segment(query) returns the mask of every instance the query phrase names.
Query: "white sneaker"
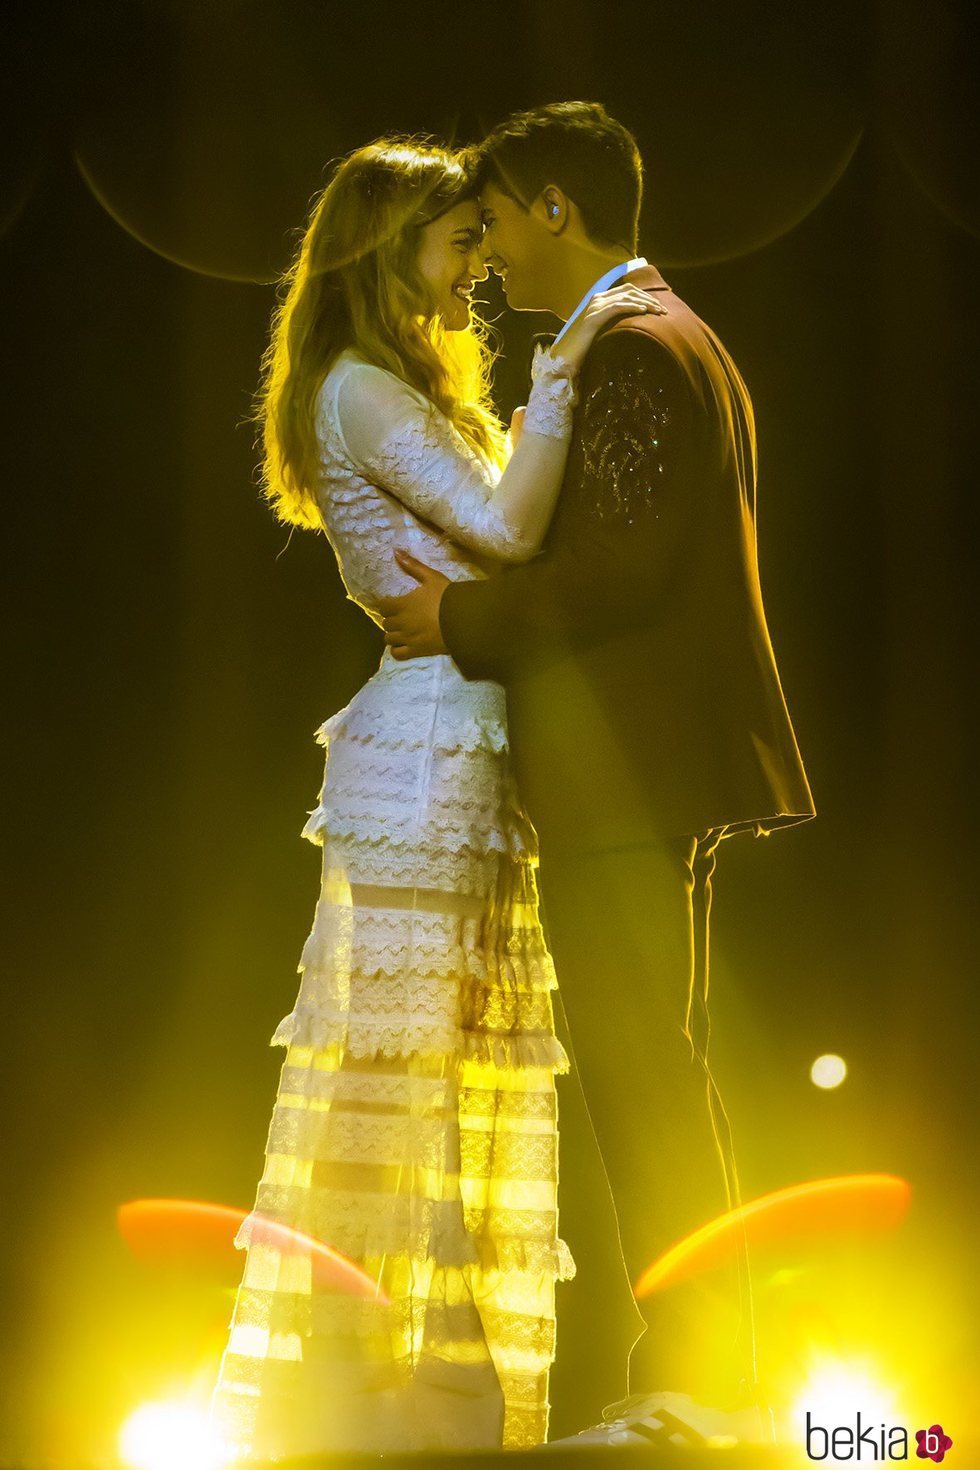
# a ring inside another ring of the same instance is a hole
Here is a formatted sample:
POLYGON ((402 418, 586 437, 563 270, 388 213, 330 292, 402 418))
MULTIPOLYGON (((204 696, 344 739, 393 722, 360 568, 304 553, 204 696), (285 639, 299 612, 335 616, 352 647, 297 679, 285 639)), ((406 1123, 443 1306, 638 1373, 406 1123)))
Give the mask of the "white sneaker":
POLYGON ((605 1408, 602 1422, 578 1433, 537 1447, 545 1450, 554 1447, 628 1446, 647 1445, 669 1453, 694 1448, 725 1448, 740 1444, 774 1444, 775 1436, 771 1410, 753 1405, 732 1412, 703 1405, 686 1394, 664 1391, 648 1395, 634 1394, 605 1408))

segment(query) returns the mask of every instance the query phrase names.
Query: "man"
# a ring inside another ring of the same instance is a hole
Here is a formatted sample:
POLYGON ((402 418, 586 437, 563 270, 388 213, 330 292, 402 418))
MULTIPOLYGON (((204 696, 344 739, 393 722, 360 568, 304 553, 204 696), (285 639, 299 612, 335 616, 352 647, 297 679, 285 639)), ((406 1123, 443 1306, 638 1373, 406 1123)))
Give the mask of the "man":
MULTIPOLYGON (((574 1054, 615 1198, 623 1250, 632 1281, 667 1247, 740 1201, 731 1130, 708 1064, 707 941, 712 872, 719 841, 741 831, 761 835, 814 817, 814 806, 781 689, 761 599, 755 536, 755 431, 748 391, 723 344, 636 251, 643 170, 634 139, 597 104, 565 103, 518 114, 494 130, 478 150, 487 263, 501 275, 509 306, 573 319, 593 295, 623 278, 658 297, 668 314, 625 317, 596 340, 581 373, 574 434, 558 507, 541 555, 485 581, 453 583, 405 554, 398 561, 421 585, 386 604, 386 640, 397 658, 448 652, 465 675, 506 685, 515 774, 540 840, 542 898, 574 1054)), ((644 1389, 698 1377, 697 1389, 747 1403, 756 1388, 750 1294, 743 1237, 729 1285, 738 1287, 735 1357, 704 1365, 697 1351, 694 1317, 710 1300, 667 1291, 641 1304, 650 1328, 633 1350, 630 1383, 644 1389)), ((712 1432, 719 1422, 680 1395, 661 1394, 624 1410, 624 1422, 648 1440, 658 1428, 712 1432)))

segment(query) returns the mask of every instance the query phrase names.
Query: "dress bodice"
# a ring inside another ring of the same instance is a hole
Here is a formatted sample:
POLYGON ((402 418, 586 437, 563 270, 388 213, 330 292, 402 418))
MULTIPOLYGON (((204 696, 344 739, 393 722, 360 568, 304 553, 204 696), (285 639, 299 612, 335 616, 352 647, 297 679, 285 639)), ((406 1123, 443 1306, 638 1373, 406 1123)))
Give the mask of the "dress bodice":
MULTIPOLYGON (((451 540, 448 532, 419 515, 409 504, 375 482, 383 476, 348 444, 348 434, 356 441, 362 436, 352 420, 371 409, 354 378, 384 374, 350 350, 343 352, 327 374, 317 400, 317 421, 321 475, 316 491, 324 526, 349 597, 381 626, 383 620, 378 610, 379 597, 404 594, 418 584, 396 564, 393 553, 399 546, 455 581, 486 577, 494 563, 451 540)), ((461 478, 465 478, 467 494, 486 501, 499 477, 497 466, 477 456, 443 415, 431 411, 422 396, 400 382, 398 388, 426 419, 429 490, 443 500, 452 497, 461 478), (433 473, 440 483, 431 485, 433 473)), ((410 441, 403 446, 404 470, 410 474, 413 451, 410 441)))
MULTIPOLYGON (((328 370, 315 401, 320 473, 315 489, 322 520, 350 598, 380 625, 379 598, 409 592, 417 583, 394 562, 394 549, 401 547, 454 581, 485 578, 503 562, 528 560, 540 547, 520 513, 514 511, 514 488, 530 496, 536 494, 535 482, 548 472, 557 480, 553 460, 547 471, 531 446, 515 454, 505 470, 472 448, 445 414, 402 379, 346 348, 328 370), (510 512, 494 493, 505 476, 512 493, 510 512)), ((533 382, 523 432, 539 444, 569 439, 574 388, 563 366, 539 351, 532 370, 533 382)))

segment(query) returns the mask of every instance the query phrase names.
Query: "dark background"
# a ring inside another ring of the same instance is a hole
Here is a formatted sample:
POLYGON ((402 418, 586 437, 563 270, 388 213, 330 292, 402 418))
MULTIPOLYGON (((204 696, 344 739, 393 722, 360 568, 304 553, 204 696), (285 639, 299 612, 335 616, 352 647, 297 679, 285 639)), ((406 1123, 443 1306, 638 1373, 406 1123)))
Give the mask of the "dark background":
MULTIPOLYGON (((376 668, 381 637, 343 592, 324 538, 278 526, 259 498, 250 411, 275 288, 330 159, 386 131, 424 131, 467 142, 513 108, 568 97, 597 98, 636 133, 648 167, 642 249, 733 352, 753 395, 760 443, 759 542, 767 612, 790 709, 820 815, 812 825, 721 849, 713 919, 713 1047, 739 1141, 747 1196, 819 1176, 881 1170, 912 1180, 913 1208, 865 1319, 872 1346, 888 1301, 885 1353, 916 1353, 950 1388, 947 1419, 964 1421, 974 1378, 976 989, 977 349, 980 261, 975 68, 963 5, 899 3, 885 6, 542 3, 471 7, 216 3, 204 6, 148 3, 7 8, 0 267, 5 348, 7 864, 0 1456, 104 1449, 122 1416, 201 1345, 194 1293, 166 1292, 128 1259, 115 1231, 114 1208, 131 1197, 169 1195, 251 1206, 282 1054, 266 1040, 295 997, 295 966, 316 898, 319 856, 298 838, 323 773, 313 732, 376 668), (840 1052, 851 1071, 839 1092, 818 1093, 807 1077, 814 1056, 840 1052)), ((490 282, 484 291, 504 347, 497 382, 503 412, 525 397, 529 337, 554 321, 509 313, 490 282)), ((228 1310, 208 1299, 214 1346, 228 1310)))

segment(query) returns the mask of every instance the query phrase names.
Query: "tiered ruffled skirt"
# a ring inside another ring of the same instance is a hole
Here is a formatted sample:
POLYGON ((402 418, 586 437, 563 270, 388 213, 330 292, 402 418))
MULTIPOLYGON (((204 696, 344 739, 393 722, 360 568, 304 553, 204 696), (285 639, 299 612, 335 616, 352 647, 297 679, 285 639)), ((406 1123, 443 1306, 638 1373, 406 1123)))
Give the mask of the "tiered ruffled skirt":
POLYGON ((568 1058, 554 1034, 551 992, 557 982, 538 918, 534 835, 519 806, 510 774, 503 690, 496 684, 466 681, 446 656, 399 663, 386 651, 378 672, 347 707, 316 732, 327 753, 323 790, 302 834, 323 847, 322 885, 312 930, 302 951, 298 1002, 271 1039, 286 1049, 255 1206, 235 1240, 248 1253, 212 1404, 212 1425, 241 1456, 269 1456, 334 1449, 380 1451, 531 1446, 547 1438, 549 1371, 555 1348, 555 1281, 575 1274, 570 1252, 558 1236, 556 1072, 568 1072, 568 1058))

